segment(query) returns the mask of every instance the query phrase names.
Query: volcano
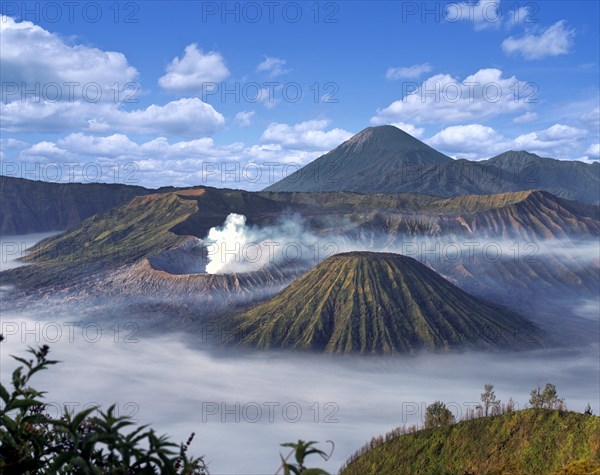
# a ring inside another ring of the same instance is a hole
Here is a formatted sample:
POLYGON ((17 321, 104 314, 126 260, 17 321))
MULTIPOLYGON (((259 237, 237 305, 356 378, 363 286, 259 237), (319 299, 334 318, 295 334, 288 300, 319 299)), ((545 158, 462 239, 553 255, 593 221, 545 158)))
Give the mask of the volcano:
POLYGON ((535 326, 517 314, 489 304, 466 293, 426 266, 411 258, 399 254, 364 252, 349 252, 335 255, 325 260, 271 299, 233 317, 234 326, 228 343, 265 349, 280 348, 321 351, 335 353, 412 353, 422 349, 476 348, 497 350, 505 348, 522 349, 542 346, 542 340, 535 326))

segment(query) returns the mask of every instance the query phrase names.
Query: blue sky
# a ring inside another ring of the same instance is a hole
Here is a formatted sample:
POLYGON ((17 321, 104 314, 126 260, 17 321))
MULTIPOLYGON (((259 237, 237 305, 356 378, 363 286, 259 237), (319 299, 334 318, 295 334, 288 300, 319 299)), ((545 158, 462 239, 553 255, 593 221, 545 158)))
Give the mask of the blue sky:
POLYGON ((1 42, 2 118, 2 174, 54 181, 95 181, 136 183, 148 186, 206 184, 257 190, 304 165, 369 125, 394 124, 450 156, 479 160, 512 149, 523 149, 549 157, 590 161, 599 159, 600 10, 598 1, 526 2, 483 0, 472 2, 78 2, 2 2, 1 42))

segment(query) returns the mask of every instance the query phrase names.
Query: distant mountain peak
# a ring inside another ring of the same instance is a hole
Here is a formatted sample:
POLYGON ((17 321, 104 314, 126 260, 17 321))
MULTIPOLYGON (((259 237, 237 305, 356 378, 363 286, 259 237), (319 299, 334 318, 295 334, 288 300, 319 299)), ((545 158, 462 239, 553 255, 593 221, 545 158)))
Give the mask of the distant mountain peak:
POLYGON ((430 147, 397 127, 390 125, 377 126, 367 127, 339 146, 342 147, 363 147, 374 148, 382 150, 393 150, 404 151, 408 149, 428 149, 430 147))
POLYGON ((387 187, 396 187, 399 180, 408 178, 404 174, 415 167, 429 167, 443 165, 453 162, 451 158, 437 151, 409 134, 394 126, 386 125, 366 128, 331 151, 321 156, 301 169, 268 187, 265 191, 347 191, 374 192, 386 191, 387 187))
POLYGON ((343 191, 363 193, 417 193, 443 197, 496 194, 538 188, 566 199, 595 203, 599 203, 598 186, 600 179, 600 164, 547 158, 522 150, 510 150, 487 160, 473 161, 464 159, 454 160, 404 131, 392 125, 367 127, 332 150, 264 189, 271 192, 322 192, 343 191))

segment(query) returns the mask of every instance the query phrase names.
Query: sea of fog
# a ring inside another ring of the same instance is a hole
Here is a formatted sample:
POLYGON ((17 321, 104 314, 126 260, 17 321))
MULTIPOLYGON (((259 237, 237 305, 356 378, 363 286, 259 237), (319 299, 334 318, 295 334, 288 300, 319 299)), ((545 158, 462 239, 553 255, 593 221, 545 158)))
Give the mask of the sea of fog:
MULTIPOLYGON (((398 425, 421 422, 424 405, 440 399, 459 417, 476 404, 485 383, 495 383, 497 396, 505 402, 510 396, 522 406, 527 403, 531 388, 553 382, 570 409, 582 411, 589 400, 595 412, 599 413, 600 351, 598 346, 516 353, 421 354, 415 357, 340 357, 283 353, 257 353, 215 354, 191 335, 173 332, 149 336, 139 326, 141 322, 129 323, 125 314, 118 325, 84 321, 76 315, 67 315, 60 321, 52 321, 21 314, 14 309, 2 308, 2 330, 7 340, 0 345, 1 383, 8 386, 15 363, 10 354, 23 354, 28 345, 50 344, 51 356, 62 363, 35 376, 33 387, 47 391, 48 413, 59 416, 64 405, 79 409, 91 405, 108 406, 115 403, 119 413, 133 416, 140 424, 148 424, 177 441, 185 441, 192 431, 197 433, 190 450, 194 455, 205 455, 212 474, 276 474, 280 452, 286 456, 288 451, 278 445, 299 439, 320 441, 324 450, 333 452, 328 462, 315 457, 314 464, 335 473, 346 458, 373 436, 385 433, 398 425)), ((16 265, 3 246, 2 269, 16 265)), ((44 236, 10 237, 11 242, 32 242, 44 236)))

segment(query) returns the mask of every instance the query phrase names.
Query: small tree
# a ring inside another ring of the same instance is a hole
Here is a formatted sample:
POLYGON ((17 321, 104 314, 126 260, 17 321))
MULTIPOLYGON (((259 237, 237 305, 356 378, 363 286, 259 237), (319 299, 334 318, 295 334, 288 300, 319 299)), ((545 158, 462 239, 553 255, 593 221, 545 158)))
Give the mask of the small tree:
POLYGON ((558 397, 557 391, 555 385, 547 383, 542 394, 542 398, 543 406, 547 409, 557 409, 564 410, 565 406, 564 399, 558 397))
POLYGON ((425 420, 424 422, 425 428, 430 428, 446 426, 450 425, 455 423, 455 417, 442 401, 437 401, 426 407, 425 420))
POLYGON ((481 399, 483 406, 484 415, 486 416, 490 415, 490 409, 492 415, 498 415, 501 401, 497 399, 495 393, 493 384, 484 384, 484 391, 481 395, 481 399))
POLYGON ((530 394, 529 404, 534 408, 541 408, 543 404, 541 388, 538 386, 539 387, 533 389, 530 394))
POLYGON ((556 388, 554 384, 547 383, 541 395, 542 399, 542 407, 549 409, 553 409, 558 402, 558 398, 556 388))
POLYGON ((539 386, 531 391, 530 403, 533 408, 538 408, 553 409, 566 410, 566 405, 564 399, 558 397, 556 386, 548 382, 542 390, 539 386))
POLYGON ((584 413, 586 415, 591 416, 593 415, 593 411, 589 402, 588 402, 585 408, 584 413))
POLYGON ((514 400, 513 400, 511 396, 505 406, 505 411, 509 413, 514 411, 515 410, 516 404, 514 400))

